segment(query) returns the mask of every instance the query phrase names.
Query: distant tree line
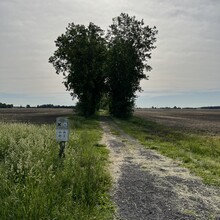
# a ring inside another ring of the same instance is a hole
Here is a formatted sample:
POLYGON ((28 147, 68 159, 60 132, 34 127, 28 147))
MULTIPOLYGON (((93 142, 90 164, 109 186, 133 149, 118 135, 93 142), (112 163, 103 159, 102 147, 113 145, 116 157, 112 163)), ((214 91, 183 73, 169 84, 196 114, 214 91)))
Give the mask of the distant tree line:
MULTIPOLYGON (((213 106, 199 107, 175 107, 177 106, 171 107, 156 107, 152 106, 151 109, 190 109, 188 110, 193 109, 220 109, 220 106, 213 106)), ((144 108, 138 107, 135 109, 146 109, 148 108, 144 108)))
POLYGON ((73 108, 71 109, 75 108, 75 106, 71 106, 59 105, 48 104, 45 104, 41 105, 37 105, 37 108, 73 108))
POLYGON ((201 107, 201 109, 220 109, 220 106, 208 106, 206 107, 201 107))
MULTIPOLYGON (((74 106, 58 105, 48 104, 37 105, 37 107, 32 107, 28 104, 27 103, 26 108, 69 108, 73 109, 77 107, 74 106)), ((21 105, 17 107, 12 104, 1 103, 0 101, 0 108, 25 108, 25 107, 21 105)))
POLYGON ((137 20, 134 15, 132 18, 128 14, 122 13, 118 17, 114 18, 112 23, 106 33, 99 27, 92 23, 89 23, 88 27, 81 25, 77 25, 73 23, 69 24, 65 33, 58 37, 55 42, 57 49, 49 59, 55 69, 57 74, 63 74, 64 78, 64 84, 72 96, 78 99, 77 108, 84 116, 88 116, 92 115, 103 106, 108 107, 110 113, 117 117, 130 117, 134 108, 137 91, 141 92, 140 81, 148 78, 144 71, 151 71, 151 66, 147 63, 151 58, 151 51, 155 48, 156 36, 158 32, 156 27, 145 26, 143 20, 137 20))
POLYGON ((0 103, 0 108, 13 108, 13 104, 0 103))

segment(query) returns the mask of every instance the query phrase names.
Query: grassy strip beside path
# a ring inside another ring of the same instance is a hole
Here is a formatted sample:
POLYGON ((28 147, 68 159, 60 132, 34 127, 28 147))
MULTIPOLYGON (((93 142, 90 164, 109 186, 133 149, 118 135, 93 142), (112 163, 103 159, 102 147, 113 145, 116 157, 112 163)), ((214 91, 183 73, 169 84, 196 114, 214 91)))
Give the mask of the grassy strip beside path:
POLYGON ((85 119, 77 116, 71 117, 71 129, 70 140, 66 147, 64 160, 62 161, 58 158, 59 146, 55 139, 55 125, 37 125, 16 123, 12 124, 6 123, 0 123, 0 213, 1 219, 75 219, 79 220, 92 219, 111 219, 113 214, 113 209, 108 192, 111 185, 111 179, 106 167, 108 159, 108 150, 103 146, 98 144, 101 137, 101 131, 97 119, 85 119))
POLYGON ((184 133, 181 131, 176 131, 173 129, 163 126, 151 121, 148 121, 142 118, 134 117, 129 120, 128 121, 115 119, 116 123, 126 132, 130 135, 138 139, 142 144, 151 149, 157 150, 164 155, 178 160, 182 162, 184 166, 188 168, 197 175, 203 178, 204 182, 208 184, 220 186, 220 136, 210 136, 207 134, 206 136, 194 133, 184 133))

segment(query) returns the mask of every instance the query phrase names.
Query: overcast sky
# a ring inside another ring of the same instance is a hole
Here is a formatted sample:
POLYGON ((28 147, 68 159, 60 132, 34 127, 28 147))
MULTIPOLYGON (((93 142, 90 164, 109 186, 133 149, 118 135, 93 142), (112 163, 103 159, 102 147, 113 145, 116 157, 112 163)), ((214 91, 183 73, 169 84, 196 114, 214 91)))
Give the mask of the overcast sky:
POLYGON ((144 19, 145 25, 156 26, 158 30, 156 48, 152 53, 150 64, 153 69, 149 74, 149 80, 141 83, 143 90, 136 102, 139 107, 164 106, 197 107, 197 106, 220 105, 220 20, 220 0, 103 0, 24 0, 0 0, 0 102, 11 103, 15 105, 35 105, 47 103, 65 105, 72 105, 74 102, 62 83, 62 76, 57 75, 52 65, 48 63, 48 59, 56 49, 54 43, 57 37, 62 34, 69 23, 82 24, 87 25, 92 22, 106 30, 111 23, 113 18, 124 12, 139 19, 144 19))

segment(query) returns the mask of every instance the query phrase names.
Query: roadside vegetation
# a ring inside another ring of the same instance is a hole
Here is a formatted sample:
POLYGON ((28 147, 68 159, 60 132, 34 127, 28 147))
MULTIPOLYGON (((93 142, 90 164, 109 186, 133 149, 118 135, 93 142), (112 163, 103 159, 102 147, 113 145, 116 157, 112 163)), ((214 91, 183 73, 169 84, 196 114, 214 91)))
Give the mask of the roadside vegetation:
POLYGON ((113 207, 109 198, 109 190, 111 186, 111 181, 110 176, 107 170, 108 150, 103 146, 98 143, 101 137, 101 131, 98 123, 96 119, 86 119, 74 115, 71 119, 71 129, 70 140, 66 147, 64 159, 60 160, 58 156, 59 146, 55 139, 55 125, 39 125, 16 123, 8 123, 0 122, 0 213, 1 219, 84 219, 111 219, 113 214, 113 207))
POLYGON ((167 127, 145 119, 136 117, 133 117, 128 120, 123 120, 115 119, 115 122, 126 132, 130 135, 136 138, 144 145, 148 148, 153 149, 158 151, 164 155, 182 162, 184 166, 190 169, 194 173, 202 178, 206 184, 208 184, 220 186, 220 159, 220 136, 202 135, 196 132, 192 133, 189 133, 178 130, 173 129, 167 127))

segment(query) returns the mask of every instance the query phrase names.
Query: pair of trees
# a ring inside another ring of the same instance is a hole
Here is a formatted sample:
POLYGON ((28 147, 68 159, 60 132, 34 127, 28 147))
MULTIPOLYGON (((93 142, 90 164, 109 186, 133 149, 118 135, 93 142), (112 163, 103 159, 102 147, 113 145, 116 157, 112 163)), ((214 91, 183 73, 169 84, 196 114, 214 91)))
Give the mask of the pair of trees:
POLYGON ((92 115, 100 107, 100 103, 103 97, 108 101, 110 113, 118 117, 127 117, 131 115, 134 105, 137 91, 141 91, 140 84, 140 80, 147 78, 143 70, 150 71, 151 67, 148 65, 148 61, 151 57, 151 52, 155 47, 156 37, 157 31, 156 27, 151 28, 148 26, 144 26, 143 20, 138 21, 135 16, 131 17, 127 14, 123 13, 121 15, 113 19, 113 23, 109 28, 106 35, 102 29, 91 22, 88 27, 81 25, 69 24, 65 33, 58 37, 55 42, 57 49, 49 59, 55 68, 57 74, 63 73, 64 77, 64 84, 74 98, 78 98, 78 105, 79 109, 83 115, 88 116, 92 115))

